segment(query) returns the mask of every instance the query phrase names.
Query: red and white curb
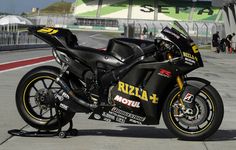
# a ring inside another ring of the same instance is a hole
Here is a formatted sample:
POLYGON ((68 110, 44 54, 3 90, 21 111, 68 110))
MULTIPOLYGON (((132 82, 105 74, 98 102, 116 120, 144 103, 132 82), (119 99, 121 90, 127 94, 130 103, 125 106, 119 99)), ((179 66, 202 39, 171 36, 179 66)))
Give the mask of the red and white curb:
POLYGON ((50 55, 46 56, 36 57, 34 58, 26 59, 14 61, 3 63, 0 64, 0 73, 9 71, 19 69, 25 67, 36 65, 49 62, 52 61, 54 61, 54 57, 50 55))

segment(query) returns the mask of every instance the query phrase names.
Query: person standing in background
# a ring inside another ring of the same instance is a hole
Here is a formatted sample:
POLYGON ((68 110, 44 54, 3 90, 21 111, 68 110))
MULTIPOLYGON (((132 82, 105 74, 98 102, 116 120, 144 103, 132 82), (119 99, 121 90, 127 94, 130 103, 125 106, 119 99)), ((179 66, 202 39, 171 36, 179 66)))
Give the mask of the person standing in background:
POLYGON ((226 53, 232 53, 232 39, 235 35, 235 34, 234 32, 231 36, 231 34, 227 35, 226 40, 226 44, 227 48, 226 49, 226 53))
POLYGON ((235 54, 236 50, 236 36, 233 36, 232 39, 232 45, 231 43, 232 50, 235 54))
POLYGON ((219 53, 219 43, 220 39, 219 35, 219 31, 217 31, 214 35, 213 33, 212 42, 213 51, 214 51, 218 53, 219 53))

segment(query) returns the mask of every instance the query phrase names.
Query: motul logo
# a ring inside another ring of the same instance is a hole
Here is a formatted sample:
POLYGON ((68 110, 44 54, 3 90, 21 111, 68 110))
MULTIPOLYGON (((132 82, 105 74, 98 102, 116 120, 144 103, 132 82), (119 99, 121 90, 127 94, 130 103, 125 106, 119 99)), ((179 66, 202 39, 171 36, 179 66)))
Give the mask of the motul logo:
POLYGON ((117 94, 115 98, 114 99, 114 100, 126 105, 132 107, 136 108, 140 108, 140 102, 136 102, 136 101, 129 100, 118 95, 117 94))

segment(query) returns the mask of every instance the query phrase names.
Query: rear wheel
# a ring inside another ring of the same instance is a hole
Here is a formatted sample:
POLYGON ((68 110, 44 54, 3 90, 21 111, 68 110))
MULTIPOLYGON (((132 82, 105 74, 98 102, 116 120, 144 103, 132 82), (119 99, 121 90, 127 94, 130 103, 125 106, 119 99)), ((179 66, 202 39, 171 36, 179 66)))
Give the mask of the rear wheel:
POLYGON ((169 130, 170 130, 181 139, 188 140, 203 140, 212 135, 219 127, 222 121, 224 112, 222 99, 221 98, 217 91, 210 85, 208 85, 201 90, 195 98, 195 103, 194 114, 190 115, 185 114, 177 115, 176 110, 178 111, 177 107, 179 102, 178 97, 179 93, 179 88, 176 88, 172 90, 164 104, 163 111, 163 118, 165 123, 169 130))
MULTIPOLYGON (((31 126, 38 129, 43 130, 53 130, 58 128, 58 120, 56 116, 57 114, 55 107, 54 93, 55 94, 63 91, 61 87, 55 82, 56 78, 59 74, 60 70, 54 67, 46 66, 42 66, 44 67, 39 67, 32 70, 23 77, 18 86, 16 92, 16 104, 19 112, 23 119, 31 126)), ((57 113, 59 113, 62 118, 62 126, 66 125, 74 117, 74 113, 61 110, 57 113)))

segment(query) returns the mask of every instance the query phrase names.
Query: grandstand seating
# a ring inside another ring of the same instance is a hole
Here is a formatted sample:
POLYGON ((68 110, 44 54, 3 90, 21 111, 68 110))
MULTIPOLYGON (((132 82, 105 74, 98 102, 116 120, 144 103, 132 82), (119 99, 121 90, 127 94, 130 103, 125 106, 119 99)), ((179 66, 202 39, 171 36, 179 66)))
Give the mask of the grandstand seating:
POLYGON ((98 19, 82 18, 77 18, 77 20, 76 18, 77 22, 73 24, 75 25, 86 26, 97 26, 112 27, 118 27, 118 21, 114 19, 98 19))

